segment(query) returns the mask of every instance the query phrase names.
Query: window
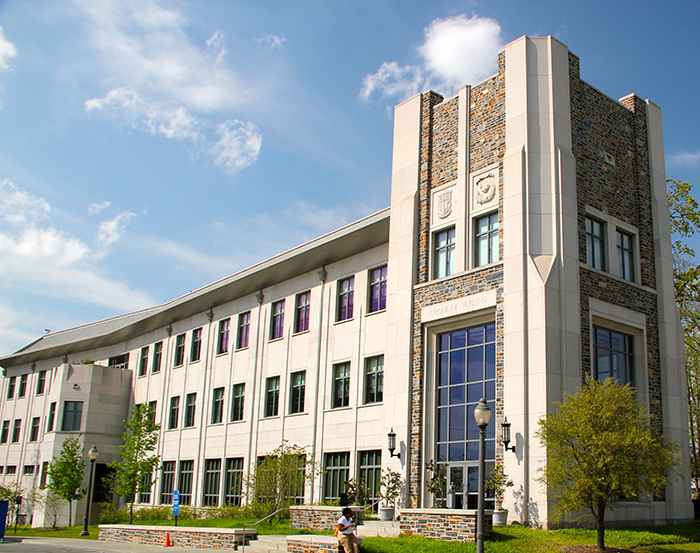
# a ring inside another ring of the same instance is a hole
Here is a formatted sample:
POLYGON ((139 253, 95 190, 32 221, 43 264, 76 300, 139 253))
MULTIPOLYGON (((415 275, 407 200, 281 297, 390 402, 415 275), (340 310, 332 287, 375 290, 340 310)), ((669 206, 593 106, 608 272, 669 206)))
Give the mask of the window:
POLYGON ((195 362, 200 360, 201 353, 202 333, 202 328, 198 328, 192 332, 192 336, 190 358, 190 362, 195 362))
POLYGON ((36 390, 36 395, 41 395, 44 393, 45 389, 46 377, 46 372, 48 371, 43 370, 45 371, 40 371, 38 374, 36 390))
POLYGON ((290 406, 289 413, 300 413, 304 412, 305 396, 305 371, 291 373, 291 383, 290 406))
POLYGON ((172 504, 173 502, 174 479, 175 473, 175 461, 164 461, 162 467, 161 485, 160 504, 172 504))
POLYGON ((476 220, 475 243, 475 266, 481 266, 493 263, 499 260, 499 224, 498 213, 496 212, 482 217, 476 220))
POLYGON ((618 275, 619 277, 629 281, 634 281, 634 270, 633 262, 634 258, 633 253, 633 240, 632 236, 619 230, 617 232, 618 275))
POLYGON ((241 505, 242 499, 243 469, 243 458, 228 458, 226 461, 226 469, 224 489, 224 504, 241 505))
POLYGON ((64 411, 63 416, 62 431, 80 431, 81 426, 83 403, 82 401, 66 401, 64 404, 64 411))
POLYGON ((181 334, 176 337, 174 356, 174 366, 178 366, 183 365, 184 361, 185 349, 185 344, 186 334, 181 334))
POLYGON ((359 478, 364 480, 368 495, 369 502, 373 503, 379 500, 380 496, 381 468, 381 450, 375 450, 371 451, 359 451, 359 478))
POLYGON ((455 230, 454 227, 434 234, 434 278, 440 278, 454 274, 456 269, 456 257, 455 230))
POLYGON ((284 325, 284 318, 285 300, 272 303, 272 313, 271 320, 270 339, 273 340, 278 339, 283 337, 284 325))
POLYGON ((353 316, 354 290, 354 277, 353 277, 339 281, 338 286, 338 298, 337 321, 343 321, 351 319, 353 316))
POLYGON ((189 393, 186 397, 185 414, 183 423, 183 427, 193 427, 195 424, 196 397, 196 393, 189 393))
POLYGON ((148 405, 150 409, 149 410, 148 415, 147 417, 150 422, 155 423, 156 419, 156 418, 157 401, 149 401, 148 405))
POLYGON ((154 351, 152 363, 152 373, 156 373, 160 372, 161 368, 161 364, 162 350, 163 342, 161 341, 154 344, 154 351))
POLYGON ((591 218, 587 217, 585 223, 587 262, 588 266, 605 271, 605 255, 604 224, 591 218))
POLYGON ((229 338, 230 322, 230 318, 228 318, 219 322, 218 338, 217 347, 217 354, 223 354, 228 352, 229 346, 229 338))
POLYGON ((9 432, 10 422, 9 420, 5 420, 2 424, 2 431, 0 435, 0 443, 5 444, 8 442, 9 436, 9 432))
POLYGON ((174 429, 178 427, 180 396, 175 396, 171 397, 170 404, 169 418, 169 422, 168 429, 174 429))
POLYGON ((47 419, 47 432, 53 431, 54 429, 54 425, 56 410, 56 402, 52 402, 50 405, 49 413, 47 419))
POLYGON ((211 423, 216 424, 221 423, 223 419, 224 397, 224 388, 220 387, 213 390, 212 402, 211 423))
POLYGON ((371 313, 387 309, 386 308, 387 280, 387 267, 385 266, 370 271, 370 299, 369 312, 371 313))
POLYGON ((14 397, 16 381, 16 376, 11 376, 9 379, 8 384, 7 395, 7 399, 11 399, 14 397))
POLYGON ((267 378, 266 383, 266 390, 265 413, 265 417, 277 416, 278 412, 279 396, 279 390, 280 380, 279 376, 267 378))
POLYGON ((16 466, 7 466, 6 469, 6 474, 8 475, 12 474, 16 474, 16 466))
POLYGON ((184 461, 180 461, 178 484, 178 489, 180 493, 180 505, 190 505, 192 498, 192 486, 194 470, 194 460, 186 460, 184 461))
POLYGON ((34 442, 38 440, 39 434, 40 421, 41 417, 33 417, 32 420, 30 434, 30 442, 34 442))
POLYGON ((633 374, 633 337, 625 334, 594 326, 593 330, 594 336, 594 379, 603 380, 607 378, 612 378, 622 385, 634 383, 633 374))
POLYGON ((238 324, 237 349, 247 348, 249 344, 250 312, 246 312, 239 315, 238 324))
POLYGON ((12 434, 12 440, 11 438, 12 443, 17 443, 20 441, 21 425, 21 419, 15 419, 12 434))
MULTIPOLYGON (((496 374, 496 326, 494 322, 465 329, 461 329, 438 335, 437 371, 436 458, 447 474, 448 486, 459 491, 449 496, 449 507, 475 509, 478 499, 478 489, 472 482, 478 482, 479 430, 474 419, 474 410, 481 397, 485 397, 491 409, 495 414, 496 374)), ((494 462, 496 446, 495 433, 496 424, 490 424, 486 429, 485 455, 488 471, 494 462)))
POLYGON ((0 466, 0 474, 3 474, 4 472, 4 466, 0 466))
POLYGON ((18 392, 18 398, 25 397, 27 385, 28 375, 26 374, 20 376, 20 382, 18 392))
POLYGON ((345 493, 345 484, 349 478, 349 452, 344 452, 340 453, 328 453, 325 455, 324 492, 324 501, 335 501, 340 499, 340 495, 345 493))
POLYGON ((138 499, 139 503, 151 503, 151 493, 152 485, 151 474, 143 474, 141 478, 141 483, 139 489, 139 495, 138 499))
POLYGON ((378 356, 366 359, 365 376, 365 392, 364 403, 366 404, 383 402, 383 366, 384 356, 378 356))
POLYGON ((309 291, 297 295, 296 298, 295 321, 295 333, 303 332, 309 330, 310 300, 311 293, 309 291))
POLYGON ((219 500, 220 477, 221 467, 221 459, 209 459, 205 461, 204 483, 203 504, 205 506, 218 506, 219 500))
POLYGON ((108 366, 119 369, 128 369, 129 353, 125 353, 118 356, 110 357, 108 361, 108 366))
POLYGON ((332 408, 347 407, 349 404, 350 367, 350 362, 333 365, 332 401, 332 408))
POLYGON ((139 366, 138 372, 138 376, 145 376, 147 372, 148 361, 149 353, 149 346, 141 347, 139 366))
POLYGON ((233 385, 232 393, 231 421, 239 421, 243 420, 244 416, 244 405, 245 387, 244 383, 233 385))
MULTIPOLYGON (((47 485, 48 474, 49 462, 45 460, 42 464, 39 486, 40 489, 45 489, 47 485)), ((0 473, 2 473, 2 467, 0 467, 0 473)))
POLYGON ((23 468, 23 474, 28 475, 34 474, 35 468, 35 466, 33 465, 24 465, 23 468))

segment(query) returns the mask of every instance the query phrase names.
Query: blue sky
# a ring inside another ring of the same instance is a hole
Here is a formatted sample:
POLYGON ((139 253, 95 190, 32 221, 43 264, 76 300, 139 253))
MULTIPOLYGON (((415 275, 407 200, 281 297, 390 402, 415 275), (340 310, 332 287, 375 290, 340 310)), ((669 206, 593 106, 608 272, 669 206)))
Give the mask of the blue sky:
POLYGON ((449 97, 463 84, 473 84, 496 72, 496 52, 520 35, 554 35, 580 57, 582 78, 615 99, 633 92, 662 106, 668 176, 700 184, 699 88, 700 2, 554 1, 308 1, 0 0, 0 355, 8 354, 50 330, 56 331, 169 300, 389 205, 393 105, 429 87, 449 97))

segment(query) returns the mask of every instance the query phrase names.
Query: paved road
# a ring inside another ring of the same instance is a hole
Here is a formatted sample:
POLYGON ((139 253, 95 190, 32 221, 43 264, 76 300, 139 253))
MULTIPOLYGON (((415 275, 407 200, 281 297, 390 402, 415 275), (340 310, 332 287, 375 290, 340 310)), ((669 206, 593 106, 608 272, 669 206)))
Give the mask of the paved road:
POLYGON ((18 537, 6 535, 5 539, 0 545, 0 553, 125 553, 156 553, 171 552, 175 553, 204 552, 211 553, 211 550, 205 549, 176 547, 165 549, 161 546, 109 542, 86 539, 50 538, 36 537, 18 537))

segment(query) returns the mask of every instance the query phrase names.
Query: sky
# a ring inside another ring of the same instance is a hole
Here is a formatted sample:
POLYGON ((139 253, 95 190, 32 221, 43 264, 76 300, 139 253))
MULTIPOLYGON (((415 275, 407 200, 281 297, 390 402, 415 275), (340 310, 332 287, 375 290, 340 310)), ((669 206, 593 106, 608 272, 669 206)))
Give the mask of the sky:
POLYGON ((580 57, 582 79, 615 99, 633 92, 662 107, 667 176, 695 183, 700 197, 700 111, 696 104, 700 87, 700 1, 610 1, 304 0, 0 0, 0 355, 8 355, 44 334, 163 303, 379 210, 389 206, 394 105, 430 88, 449 98, 464 84, 475 84, 495 73, 498 51, 521 35, 556 37, 580 57))

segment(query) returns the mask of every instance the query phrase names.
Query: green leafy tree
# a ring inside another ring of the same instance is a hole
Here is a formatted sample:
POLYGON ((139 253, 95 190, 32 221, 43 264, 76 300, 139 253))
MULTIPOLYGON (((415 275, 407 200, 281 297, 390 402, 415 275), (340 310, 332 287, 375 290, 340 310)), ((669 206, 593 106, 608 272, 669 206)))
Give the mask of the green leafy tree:
POLYGON ((303 498, 306 481, 317 468, 315 463, 311 460, 306 448, 294 444, 290 444, 285 440, 282 444, 268 455, 260 459, 253 473, 244 480, 247 499, 256 516, 265 517, 296 502, 298 498, 303 498))
POLYGON ((695 251, 684 242, 700 230, 700 207, 697 201, 692 195, 692 185, 686 182, 668 178, 668 197, 671 227, 673 238, 673 260, 675 297, 684 331, 684 335, 688 397, 691 476, 695 483, 695 493, 697 497, 700 489, 700 266, 695 261, 695 251))
POLYGON ((153 476, 156 468, 160 462, 160 457, 156 453, 160 428, 159 424, 154 422, 154 415, 153 408, 148 405, 135 405, 130 412, 129 418, 125 423, 125 431, 122 437, 124 443, 120 448, 121 461, 110 463, 110 467, 115 470, 112 491, 120 495, 125 496, 130 505, 129 516, 129 524, 133 524, 133 507, 135 499, 137 493, 150 491, 153 484, 153 476))
POLYGON ((69 437, 64 440, 60 454, 58 458, 54 457, 48 468, 49 480, 48 484, 49 490, 69 503, 69 526, 72 526, 72 502, 83 498, 87 490, 79 488, 85 475, 85 462, 83 456, 84 447, 79 444, 80 435, 76 437, 69 437))
POLYGON ((554 521, 559 520, 561 516, 584 510, 589 512, 597 526, 597 548, 604 552, 605 516, 606 510, 613 510, 620 499, 662 491, 669 477, 677 478, 680 474, 680 447, 676 444, 654 436, 650 428, 650 418, 644 407, 637 403, 634 389, 629 385, 621 386, 612 379, 601 381, 588 379, 577 395, 566 394, 564 403, 556 403, 557 410, 540 421, 537 435, 541 443, 547 450, 547 463, 539 480, 548 486, 554 497, 554 521))

